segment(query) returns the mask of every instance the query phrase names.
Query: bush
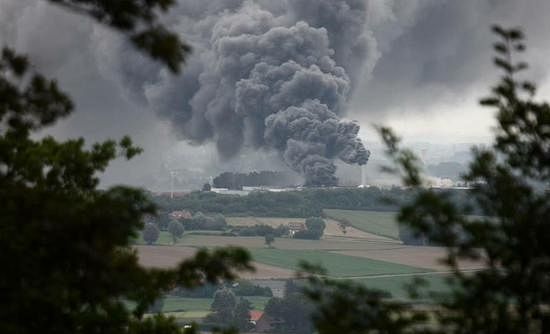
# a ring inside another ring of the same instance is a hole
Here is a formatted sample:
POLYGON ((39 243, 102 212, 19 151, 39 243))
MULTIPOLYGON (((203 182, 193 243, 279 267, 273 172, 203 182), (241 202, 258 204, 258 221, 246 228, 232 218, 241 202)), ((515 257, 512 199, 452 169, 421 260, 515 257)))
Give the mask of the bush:
POLYGON ((316 240, 319 240, 321 236, 320 237, 318 233, 307 230, 303 230, 305 231, 299 231, 295 232, 294 237, 296 239, 316 240))
POLYGON ((399 225, 399 239, 406 245, 422 246, 427 245, 429 243, 426 237, 417 233, 413 232, 413 231, 410 227, 400 224, 399 225))
POLYGON ((158 240, 160 232, 156 225, 151 223, 148 224, 147 223, 143 231, 143 239, 147 244, 151 245, 155 243, 158 240))
POLYGON ((325 221, 319 217, 311 217, 306 220, 305 225, 306 223, 307 230, 303 231, 299 231, 294 234, 294 238, 301 239, 315 240, 319 240, 322 236, 324 232, 326 225, 325 221))
POLYGON ((182 237, 184 232, 184 228, 182 224, 178 221, 171 221, 168 227, 168 231, 171 235, 173 239, 173 243, 175 244, 176 243, 178 239, 182 237))
POLYGON ((162 312, 164 305, 164 300, 163 298, 159 298, 150 306, 147 312, 147 313, 154 314, 158 314, 162 312))
POLYGON ((227 229, 227 224, 226 220, 224 216, 220 214, 216 214, 211 216, 206 215, 201 212, 197 212, 192 218, 192 219, 184 221, 184 226, 186 230, 218 230, 222 231, 227 229))

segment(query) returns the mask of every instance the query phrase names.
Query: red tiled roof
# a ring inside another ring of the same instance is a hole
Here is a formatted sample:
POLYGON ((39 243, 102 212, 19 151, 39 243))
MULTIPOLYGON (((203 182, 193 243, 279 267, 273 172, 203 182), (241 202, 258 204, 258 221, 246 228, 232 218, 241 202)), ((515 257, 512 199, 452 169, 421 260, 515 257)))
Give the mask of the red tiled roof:
POLYGON ((251 310, 253 311, 250 311, 250 321, 257 321, 263 316, 264 312, 255 310, 251 310))

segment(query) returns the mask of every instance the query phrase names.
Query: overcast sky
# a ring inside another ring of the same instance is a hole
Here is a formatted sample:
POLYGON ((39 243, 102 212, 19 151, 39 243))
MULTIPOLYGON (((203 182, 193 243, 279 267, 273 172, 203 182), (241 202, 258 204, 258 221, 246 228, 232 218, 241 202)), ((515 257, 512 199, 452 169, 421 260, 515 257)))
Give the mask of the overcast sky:
MULTIPOLYGON (((369 49, 365 60, 367 67, 358 81, 345 118, 358 120, 362 126, 360 135, 367 143, 377 141, 370 126, 374 123, 391 125, 409 141, 430 141, 436 143, 486 142, 490 139, 491 111, 479 108, 477 103, 499 76, 491 64, 491 45, 494 39, 490 32, 490 25, 496 23, 506 26, 522 26, 528 37, 527 60, 532 64, 528 75, 540 86, 540 96, 550 100, 550 81, 547 76, 550 59, 550 20, 546 17, 550 10, 549 0, 370 0, 368 4, 368 23, 369 49)), ((36 69, 59 80, 61 86, 70 93, 77 106, 76 113, 47 132, 62 138, 83 136, 93 141, 130 134, 147 152, 130 165, 118 161, 107 173, 106 182, 127 182, 143 185, 154 183, 154 177, 169 163, 179 167, 198 169, 214 165, 220 170, 228 163, 217 157, 212 145, 192 146, 181 139, 168 121, 157 115, 131 85, 142 86, 159 75, 158 65, 140 57, 131 49, 127 49, 117 34, 97 26, 84 18, 67 13, 41 0, 0 0, 0 44, 11 46, 29 55, 36 69), (133 76, 131 81, 119 79, 125 76, 133 76)), ((194 1, 182 0, 180 10, 205 10, 197 3, 210 3, 212 8, 238 6, 242 0, 194 1)), ((262 152, 249 158, 259 165, 282 165, 275 154, 262 152)), ((174 90, 166 103, 181 103, 185 96, 174 90)), ((176 26, 197 23, 187 20, 170 17, 176 26)), ((178 31, 191 31, 197 27, 178 27, 178 31)), ((187 71, 199 71, 191 67, 187 71)))
MULTIPOLYGON (((380 122, 391 125, 408 139, 441 142, 474 142, 490 140, 490 128, 493 123, 492 112, 478 106, 478 101, 495 81, 498 74, 492 65, 492 45, 494 38, 490 31, 490 24, 500 24, 506 27, 522 26, 528 37, 528 52, 526 56, 532 67, 528 75, 540 85, 541 97, 550 97, 548 74, 550 50, 550 21, 545 18, 550 9, 550 1, 540 0, 472 0, 446 1, 438 0, 393 2, 384 0, 370 0, 371 6, 376 7, 371 13, 380 11, 379 7, 385 8, 392 14, 369 17, 381 53, 370 76, 366 78, 353 100, 352 115, 363 123, 380 122)), ((369 129, 365 129, 367 137, 371 138, 369 129)))

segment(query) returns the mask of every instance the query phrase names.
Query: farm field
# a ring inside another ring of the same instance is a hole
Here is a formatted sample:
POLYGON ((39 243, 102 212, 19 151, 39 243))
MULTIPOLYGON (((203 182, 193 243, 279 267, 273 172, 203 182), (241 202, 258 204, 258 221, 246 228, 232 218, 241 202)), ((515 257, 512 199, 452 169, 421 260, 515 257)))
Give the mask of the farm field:
POLYGON ((347 210, 325 209, 324 212, 329 218, 339 221, 349 223, 354 227, 362 231, 398 240, 399 238, 399 232, 396 220, 396 213, 392 212, 365 211, 353 210, 347 210))
MULTIPOLYGON (((446 254, 445 249, 440 247, 405 246, 405 245, 392 248, 363 251, 348 250, 344 251, 336 251, 337 254, 360 257, 401 264, 437 271, 445 271, 449 268, 438 260, 442 259, 446 254)), ((475 269, 479 269, 483 267, 481 263, 472 261, 462 261, 460 264, 460 268, 466 270, 475 269)))
MULTIPOLYGON (((210 312, 210 308, 214 298, 187 298, 171 296, 164 300, 163 312, 185 312, 190 310, 195 311, 205 311, 210 312)), ((258 310, 263 310, 268 301, 271 297, 265 297, 253 296, 251 297, 243 297, 251 302, 253 309, 258 310)))
MULTIPOLYGON (((140 264, 146 267, 153 268, 170 268, 174 267, 184 260, 193 256, 196 252, 198 248, 174 246, 136 246, 134 247, 137 251, 140 264)), ((255 272, 244 272, 240 274, 240 277, 247 279, 271 279, 290 278, 294 277, 294 271, 284 268, 278 267, 256 262, 254 262, 255 272)))
POLYGON ((347 226, 344 233, 338 221, 332 219, 328 219, 324 218, 326 223, 326 227, 324 232, 323 239, 364 239, 369 240, 388 241, 392 241, 392 239, 383 236, 377 235, 360 230, 352 226, 347 226))
POLYGON ((196 248, 187 247, 155 246, 146 246, 140 245, 133 247, 137 250, 140 264, 146 267, 166 268, 173 267, 182 261, 193 256, 197 252, 196 248))
MULTIPOLYGON (((448 271, 447 267, 437 261, 446 253, 442 248, 434 247, 407 246, 394 242, 379 242, 367 240, 305 240, 282 238, 277 238, 274 244, 274 248, 266 248, 263 237, 231 237, 200 235, 187 235, 181 243, 176 246, 147 246, 141 245, 135 246, 141 264, 148 267, 166 268, 175 266, 180 262, 194 255, 198 248, 203 247, 213 248, 230 245, 244 247, 252 253, 254 260, 255 272, 244 272, 239 275, 245 279, 277 279, 292 278, 300 260, 323 264, 329 271, 332 276, 341 277, 394 274, 437 271, 441 272, 448 271)), ((467 270, 480 269, 482 264, 474 262, 462 262, 461 268, 467 270)))
MULTIPOLYGON (((333 210, 325 210, 332 217, 349 222, 355 227, 347 227, 347 233, 343 234, 338 221, 332 218, 326 219, 327 225, 322 240, 305 240, 286 238, 276 238, 272 248, 267 248, 264 237, 236 237, 198 233, 186 233, 174 246, 168 233, 162 231, 159 245, 152 246, 142 245, 135 245, 141 263, 148 267, 172 267, 183 260, 192 256, 201 247, 213 248, 228 246, 237 246, 247 248, 252 254, 256 273, 240 273, 241 278, 255 280, 282 280, 294 277, 300 261, 304 260, 314 264, 320 264, 327 269, 329 276, 339 279, 350 279, 390 293, 396 298, 407 299, 408 295, 403 285, 418 276, 426 280, 432 289, 439 291, 444 289, 444 279, 447 268, 436 261, 445 253, 442 249, 435 247, 406 246, 397 240, 398 232, 393 213, 365 211, 333 210)), ((184 321, 203 318, 209 313, 211 299, 200 299, 171 297, 165 301, 164 312, 184 321)), ((242 217, 228 217, 228 223, 233 226, 250 226, 258 224, 266 224, 274 227, 291 222, 303 222, 305 219, 287 218, 242 217)), ((255 309, 262 310, 269 298, 251 297, 255 309)), ((467 264, 462 268, 469 269, 479 268, 474 264, 467 264)))
POLYGON ((445 279, 448 275, 434 273, 428 275, 383 277, 378 277, 355 279, 352 281, 361 283, 369 288, 382 290, 390 293, 393 298, 408 300, 410 298, 406 290, 406 284, 411 282, 416 278, 420 278, 425 281, 430 291, 437 292, 444 292, 449 290, 445 283, 445 279))
MULTIPOLYGON (((306 222, 304 218, 281 218, 275 217, 276 218, 266 217, 252 217, 226 217, 228 225, 241 227, 246 226, 263 225, 267 225, 275 228, 281 225, 286 225, 291 222, 302 223, 306 222)), ((335 237, 340 238, 354 238, 365 239, 382 240, 386 238, 360 230, 350 226, 346 228, 346 233, 343 232, 338 221, 328 218, 330 219, 325 218, 326 226, 325 232, 323 238, 331 238, 335 237)))
MULTIPOLYGON (((172 316, 177 319, 193 321, 194 320, 198 320, 204 318, 211 313, 210 307, 213 301, 213 298, 186 298, 170 296, 165 299, 162 311, 166 316, 172 316)), ((251 302, 253 309, 262 311, 270 298, 268 297, 244 297, 251 302)))
MULTIPOLYGON (((283 238, 276 238, 273 246, 278 249, 301 250, 359 250, 382 249, 391 248, 401 244, 393 240, 384 240, 346 239, 332 239, 310 240, 283 238)), ((258 248, 266 248, 264 237, 240 237, 197 235, 185 235, 178 244, 178 246, 201 247, 212 247, 235 246, 239 246, 251 249, 258 248)))
POLYGON ((337 254, 329 252, 304 250, 299 251, 293 250, 267 249, 253 249, 251 252, 254 259, 258 262, 274 266, 286 268, 293 270, 299 269, 299 261, 307 261, 313 264, 320 264, 325 268, 330 276, 337 277, 350 277, 389 274, 408 274, 429 271, 424 269, 387 262, 337 254))

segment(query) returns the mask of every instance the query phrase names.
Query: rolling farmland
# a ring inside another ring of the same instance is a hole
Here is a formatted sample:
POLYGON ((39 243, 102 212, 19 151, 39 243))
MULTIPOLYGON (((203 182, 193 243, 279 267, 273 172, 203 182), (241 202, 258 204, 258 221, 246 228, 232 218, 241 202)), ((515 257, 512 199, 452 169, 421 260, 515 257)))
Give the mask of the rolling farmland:
POLYGON ((251 252, 255 260, 259 262, 271 265, 295 270, 299 269, 299 265, 300 261, 306 261, 312 264, 320 264, 325 268, 330 276, 337 277, 352 277, 387 274, 405 274, 421 272, 428 270, 387 262, 358 257, 342 255, 334 253, 320 251, 302 250, 254 249, 251 252))
POLYGON ((396 213, 392 212, 365 211, 353 210, 343 210, 327 209, 323 211, 328 217, 341 222, 348 223, 352 226, 362 231, 398 240, 399 238, 399 231, 396 219, 396 213))
MULTIPOLYGON (((160 240, 155 246, 139 245, 135 246, 142 264, 149 267, 170 267, 193 255, 200 248, 214 248, 228 246, 238 246, 248 249, 253 258, 253 264, 257 270, 253 273, 240 273, 243 279, 281 281, 294 277, 301 261, 324 266, 330 277, 338 279, 349 279, 364 284, 368 287, 386 291, 396 298, 405 299, 407 295, 404 285, 417 277, 424 279, 433 291, 445 291, 444 278, 448 275, 447 268, 436 260, 444 254, 444 249, 433 247, 405 246, 398 239, 398 229, 394 213, 387 212, 337 210, 325 210, 327 227, 321 240, 306 240, 283 237, 275 239, 271 247, 266 246, 264 237, 243 237, 196 233, 187 233, 174 246, 166 232, 162 232, 160 240), (339 222, 349 223, 344 234, 339 222)), ((165 300, 164 311, 183 321, 202 318, 209 313, 211 300, 207 298, 181 298, 173 296, 165 300)), ((291 222, 303 222, 304 218, 234 217, 227 217, 229 226, 251 226, 264 224, 274 227, 291 222)), ((263 297, 249 297, 254 309, 262 310, 269 298, 263 297)), ((475 269, 481 267, 477 264, 469 263, 464 265, 464 269, 475 269)))

